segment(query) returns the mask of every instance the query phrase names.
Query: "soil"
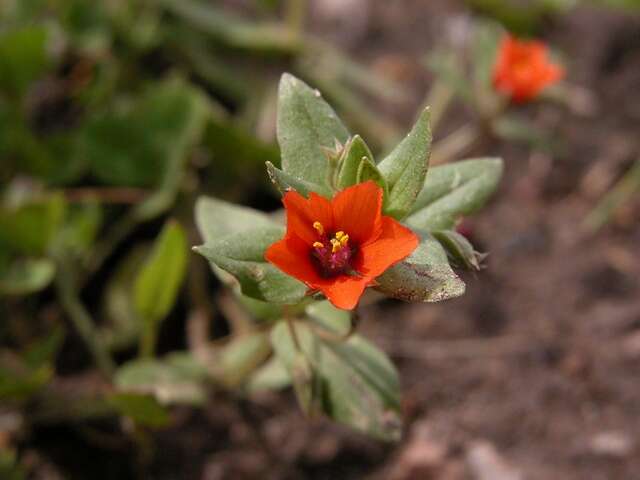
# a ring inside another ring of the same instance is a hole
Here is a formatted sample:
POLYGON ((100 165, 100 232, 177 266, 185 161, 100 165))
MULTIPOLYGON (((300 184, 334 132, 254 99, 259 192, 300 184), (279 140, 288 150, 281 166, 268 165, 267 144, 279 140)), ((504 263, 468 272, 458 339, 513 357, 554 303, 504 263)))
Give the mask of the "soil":
MULTIPOLYGON (((206 410, 180 410, 173 428, 155 433, 159 453, 144 466, 152 479, 239 480, 243 479, 496 480, 632 480, 640 477, 640 202, 637 198, 618 213, 612 223, 593 235, 584 230, 582 221, 600 196, 640 154, 640 17, 593 8, 580 7, 545 24, 540 35, 561 51, 567 63, 568 82, 580 88, 583 103, 568 108, 547 102, 524 108, 524 112, 564 143, 561 154, 533 153, 526 147, 494 141, 468 152, 467 157, 499 155, 505 159, 505 175, 499 192, 483 213, 464 224, 477 247, 490 253, 486 269, 477 274, 463 274, 468 290, 462 298, 437 304, 409 305, 391 301, 363 307, 361 332, 387 351, 398 367, 403 388, 404 437, 397 445, 382 444, 324 420, 307 420, 302 416, 291 393, 262 395, 245 402, 216 393, 206 410)), ((444 35, 453 35, 469 21, 469 12, 458 3, 441 0, 328 2, 313 17, 315 31, 360 55, 369 64, 401 81, 411 96, 403 104, 380 106, 408 127, 432 79, 420 64, 424 54, 444 35), (349 35, 335 18, 344 18, 349 7, 362 16, 349 35)), ((90 452, 101 468, 94 478, 128 478, 133 475, 127 444, 90 452)), ((466 110, 457 107, 443 121, 441 132, 449 131, 469 117, 466 110)), ((84 454, 78 431, 41 431, 41 438, 63 435, 84 454)), ((47 455, 64 466, 76 463, 49 449, 47 455)))

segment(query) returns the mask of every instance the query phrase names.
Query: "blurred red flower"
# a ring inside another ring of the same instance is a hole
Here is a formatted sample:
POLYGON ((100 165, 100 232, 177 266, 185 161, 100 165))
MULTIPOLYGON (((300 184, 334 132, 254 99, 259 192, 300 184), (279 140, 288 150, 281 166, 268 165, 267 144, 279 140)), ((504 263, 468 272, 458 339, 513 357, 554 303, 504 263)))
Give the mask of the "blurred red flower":
POLYGON ((564 69, 549 59, 547 45, 537 40, 527 41, 517 39, 507 34, 501 41, 493 73, 493 83, 495 89, 507 95, 516 103, 522 103, 533 99, 547 86, 557 82, 564 76, 564 69))
POLYGON ((271 245, 265 253, 265 258, 284 272, 304 282, 313 290, 320 290, 334 306, 343 309, 354 309, 365 288, 387 269, 413 252, 419 242, 418 237, 410 230, 392 218, 381 214, 383 190, 373 182, 369 181, 348 188, 338 193, 330 200, 311 192, 308 199, 294 191, 287 192, 283 199, 287 217, 287 230, 283 239, 271 245))

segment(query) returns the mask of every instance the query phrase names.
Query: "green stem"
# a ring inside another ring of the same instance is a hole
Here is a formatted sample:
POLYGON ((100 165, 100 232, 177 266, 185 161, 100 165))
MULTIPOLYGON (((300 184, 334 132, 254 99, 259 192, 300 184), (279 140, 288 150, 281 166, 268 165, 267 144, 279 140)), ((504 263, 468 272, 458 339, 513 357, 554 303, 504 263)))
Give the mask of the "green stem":
POLYGON ((434 144, 432 149, 430 165, 444 164, 459 156, 469 149, 477 140, 480 135, 480 129, 472 125, 467 124, 461 127, 438 142, 434 144))
POLYGON ((584 221, 584 226, 593 233, 606 224, 617 209, 631 197, 635 193, 640 192, 640 158, 623 176, 616 184, 602 199, 594 209, 590 213, 584 221))
POLYGON ((65 261, 57 261, 57 274, 55 278, 55 287, 62 306, 68 315, 77 332, 83 340, 93 357, 99 369, 107 378, 111 378, 115 369, 115 365, 108 352, 101 342, 93 320, 88 312, 80 300, 77 293, 78 291, 68 266, 65 261))
POLYGON ((301 36, 304 28, 306 14, 307 4, 306 0, 287 0, 285 7, 285 21, 290 32, 298 38, 301 36))
POLYGON ((155 353, 155 349, 157 341, 157 329, 149 320, 145 320, 142 335, 141 333, 140 343, 139 356, 143 358, 149 358, 153 357, 155 353))
POLYGON ((442 81, 435 81, 435 82, 430 89, 424 101, 424 107, 430 107, 430 126, 433 133, 436 129, 436 127, 446 112, 454 96, 454 91, 442 81))

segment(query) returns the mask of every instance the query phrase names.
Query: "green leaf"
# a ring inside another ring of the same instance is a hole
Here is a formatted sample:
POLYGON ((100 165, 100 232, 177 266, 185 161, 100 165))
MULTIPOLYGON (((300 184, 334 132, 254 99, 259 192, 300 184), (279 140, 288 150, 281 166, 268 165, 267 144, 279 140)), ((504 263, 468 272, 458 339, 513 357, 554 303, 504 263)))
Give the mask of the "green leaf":
POLYGON ((236 388, 245 382, 249 376, 258 366, 264 362, 271 352, 271 348, 267 334, 263 332, 251 332, 233 338, 226 344, 217 351, 216 362, 215 368, 217 380, 229 388, 236 388))
POLYGON ((481 262, 487 255, 476 252, 472 245, 466 237, 454 231, 448 230, 442 231, 434 231, 432 234, 446 250, 449 257, 458 266, 472 270, 480 271, 481 267, 481 262))
POLYGON ((28 255, 41 255, 46 253, 54 237, 60 228, 65 214, 66 203, 62 195, 57 193, 45 195, 39 198, 34 198, 16 207, 4 206, 0 207, 0 245, 5 245, 9 250, 28 255))
POLYGON ((166 408, 160 404, 153 396, 144 394, 132 393, 114 393, 108 397, 107 402, 122 414, 130 418, 140 425, 152 427, 159 427, 166 426, 170 421, 170 415, 166 408))
POLYGON ((268 226, 225 236, 219 239, 207 243, 193 249, 214 264, 236 277, 240 284, 242 293, 250 297, 269 302, 286 304, 295 303, 304 298, 307 288, 303 283, 285 274, 264 259, 264 252, 269 246, 282 238, 284 234, 284 228, 276 226, 268 226))
POLYGON ((56 326, 48 334, 29 345, 22 355, 25 365, 32 370, 53 364, 56 356, 61 347, 65 337, 65 333, 62 327, 56 326))
POLYGON ((497 187, 503 171, 503 161, 498 158, 482 158, 462 161, 432 168, 416 201, 411 214, 406 221, 409 226, 429 231, 449 229, 453 227, 457 219, 462 216, 471 214, 483 206, 497 187))
POLYGON ((388 185, 384 177, 373 162, 368 157, 363 157, 357 171, 357 183, 362 183, 370 180, 374 181, 377 185, 383 189, 385 202, 389 201, 388 185))
POLYGON ((414 252, 408 257, 390 268, 381 276, 376 279, 377 283, 376 289, 389 296, 398 299, 411 302, 436 302, 456 297, 462 295, 465 290, 465 286, 461 279, 454 273, 449 264, 446 253, 440 244, 433 237, 426 235, 414 252))
POLYGON ((185 233, 178 223, 170 221, 165 226, 155 242, 152 252, 137 276, 134 285, 134 304, 136 311, 145 324, 144 334, 152 337, 147 341, 154 341, 159 322, 168 314, 174 304, 186 273, 187 253, 187 241, 185 233))
POLYGON ((273 357, 253 373, 246 384, 245 389, 250 393, 254 392, 280 390, 290 385, 292 380, 287 370, 277 357, 273 357))
POLYGON ((263 212, 210 197, 200 196, 196 202, 195 211, 195 221, 201 236, 205 242, 209 242, 218 240, 227 235, 246 232, 255 228, 259 228, 275 226, 275 223, 263 212))
POLYGON ((205 171, 206 175, 203 179, 203 189, 214 191, 220 194, 229 192, 231 194, 244 191, 241 189, 267 184, 263 174, 263 167, 266 160, 274 163, 278 162, 280 157, 277 146, 260 141, 255 135, 239 125, 234 125, 233 118, 229 118, 221 111, 211 117, 203 134, 202 144, 205 151, 211 155, 211 161, 205 171))
POLYGON ((270 53, 289 54, 297 52, 302 46, 299 37, 283 26, 250 22, 232 15, 212 4, 190 0, 160 0, 161 5, 184 21, 190 26, 207 34, 230 47, 249 50, 261 53, 270 53))
POLYGON ((389 195, 385 207, 385 213, 399 219, 404 218, 412 208, 418 194, 422 188, 427 171, 431 147, 431 133, 429 125, 429 111, 427 107, 421 114, 411 131, 378 166, 388 183, 389 195))
POLYGON ((304 408, 313 412, 314 405, 331 418, 375 437, 387 440, 397 440, 400 434, 399 397, 399 384, 397 372, 385 354, 359 336, 354 334, 345 342, 327 342, 319 337, 303 322, 297 322, 291 326, 296 330, 293 338, 290 329, 286 322, 280 322, 272 331, 271 338, 273 347, 278 359, 282 362, 292 378, 297 374, 298 378, 304 376, 304 365, 308 365, 306 390, 302 393, 307 396, 304 408))
POLYGON ((269 176, 272 182, 277 188, 283 194, 290 190, 294 190, 307 198, 311 191, 329 198, 333 197, 333 191, 324 184, 321 185, 309 182, 295 177, 279 169, 269 162, 266 162, 267 170, 269 176))
POLYGON ((0 34, 0 86, 6 91, 18 96, 22 95, 33 81, 38 79, 46 70, 48 63, 46 48, 47 44, 47 32, 45 28, 40 26, 27 26, 19 29, 5 31, 0 34))
POLYGON ((151 394, 162 404, 179 404, 202 405, 206 400, 206 394, 204 383, 208 372, 187 353, 173 353, 162 360, 146 359, 140 359, 131 361, 118 368, 114 378, 114 383, 120 392, 151 394))
POLYGON ((53 278, 55 273, 55 266, 53 262, 47 259, 30 259, 26 258, 13 260, 6 269, 0 270, 0 294, 11 295, 24 295, 34 293, 47 287, 53 278))
POLYGON ((79 256, 90 254, 93 245, 103 221, 103 216, 102 207, 96 202, 90 202, 82 205, 74 205, 69 208, 64 224, 57 238, 57 244, 59 248, 63 248, 68 252, 72 252, 79 256))
POLYGON ((373 156, 369 148, 362 138, 358 135, 353 135, 348 141, 344 147, 340 162, 340 167, 336 184, 339 190, 343 189, 358 183, 358 170, 362 162, 362 159, 366 157, 374 165, 373 156))
POLYGON ((165 226, 155 242, 152 252, 137 277, 134 286, 134 301, 137 312, 144 318, 150 321, 155 322, 165 317, 173 306, 186 271, 187 249, 186 233, 177 222, 170 221, 165 226))
POLYGON ((279 88, 277 128, 277 134, 282 156, 282 169, 290 175, 315 184, 328 184, 329 176, 329 164, 324 149, 333 149, 337 141, 343 145, 349 138, 349 133, 334 111, 324 100, 318 90, 314 90, 300 80, 289 74, 284 74, 281 78, 279 88))
POLYGON ((345 310, 339 309, 333 306, 330 302, 325 300, 325 301, 314 302, 306 307, 305 311, 308 316, 310 321, 332 334, 342 336, 346 335, 351 331, 352 325, 350 312, 345 310))
POLYGON ((138 274, 148 255, 148 245, 141 244, 134 247, 116 266, 114 271, 109 278, 103 291, 102 304, 101 308, 103 317, 108 321, 102 324, 99 331, 100 341, 111 350, 119 350, 132 347, 134 343, 139 337, 142 327, 140 319, 135 310, 133 297, 134 285, 138 274))
POLYGON ((53 376, 53 371, 50 366, 45 365, 33 370, 28 370, 20 369, 17 371, 12 368, 8 368, 0 363, 0 401, 5 402, 13 401, 18 402, 25 401, 38 392, 49 383, 53 376))
POLYGON ((181 178, 181 168, 172 167, 176 162, 181 165, 190 148, 201 137, 209 107, 207 98, 198 90, 177 79, 172 79, 147 88, 139 100, 118 110, 114 110, 91 120, 86 127, 83 138, 82 152, 87 158, 96 177, 104 183, 112 185, 141 186, 160 186, 164 182, 173 183, 174 177, 181 178), (173 176, 168 178, 168 171, 173 176))

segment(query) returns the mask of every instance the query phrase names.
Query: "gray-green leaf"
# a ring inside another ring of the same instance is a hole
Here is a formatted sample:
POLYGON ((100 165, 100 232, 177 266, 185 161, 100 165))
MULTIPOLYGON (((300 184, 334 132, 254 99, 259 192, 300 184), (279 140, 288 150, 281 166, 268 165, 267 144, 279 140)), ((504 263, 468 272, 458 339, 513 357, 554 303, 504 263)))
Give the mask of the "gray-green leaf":
POLYGON ((272 182, 277 188, 283 194, 290 190, 294 190, 296 191, 305 197, 308 197, 311 191, 329 198, 333 197, 333 193, 329 187, 325 184, 317 184, 306 181, 289 174, 277 168, 270 162, 266 162, 267 170, 269 176, 272 182))
POLYGON ((503 171, 503 161, 499 158, 480 158, 462 161, 432 168, 425 181, 424 186, 416 201, 411 214, 406 221, 411 227, 430 231, 448 229, 453 227, 457 218, 461 216, 470 214, 482 207, 497 187, 503 171))
POLYGON ((336 184, 337 188, 341 190, 357 183, 358 183, 358 170, 364 157, 368 159, 374 164, 373 156, 369 148, 362 138, 359 135, 355 135, 349 139, 343 150, 340 167, 336 184))
POLYGON ((349 132, 333 110, 324 100, 318 90, 314 90, 300 80, 289 74, 284 74, 280 80, 278 104, 277 135, 282 157, 282 170, 293 176, 317 184, 328 184, 328 162, 323 148, 334 148, 336 141, 343 144, 349 139, 349 132))
POLYGON ((391 297, 406 301, 417 302, 436 302, 456 297, 462 295, 465 290, 465 284, 453 271, 449 265, 446 253, 440 244, 432 236, 425 236, 417 248, 410 256, 390 268, 381 276, 376 279, 378 284, 376 289, 391 297))
POLYGON ((399 414, 399 384, 397 372, 385 354, 359 336, 354 334, 345 342, 329 342, 318 337, 304 322, 297 322, 292 326, 295 330, 295 340, 286 322, 280 322, 272 331, 272 344, 278 358, 293 377, 296 370, 300 370, 300 356, 303 355, 312 372, 306 393, 314 396, 308 400, 308 407, 317 406, 324 413, 335 420, 371 435, 386 440, 397 440, 400 434, 401 422, 399 414))
POLYGON ((178 223, 171 221, 165 225, 156 241, 150 256, 139 273, 134 284, 134 303, 137 313, 147 322, 156 323, 165 317, 173 306, 186 272, 187 248, 187 242, 185 233, 178 223))
POLYGON ((388 200, 385 204, 385 213, 399 219, 404 218, 410 211, 423 185, 427 171, 431 147, 432 138, 429 123, 430 114, 428 107, 422 113, 410 132, 377 167, 387 180, 389 191, 388 200))
POLYGON ((265 250, 272 244, 282 238, 284 234, 284 228, 276 226, 267 226, 225 236, 193 249, 201 254, 211 262, 234 276, 239 281, 242 293, 250 297, 270 302, 284 304, 295 303, 304 298, 307 288, 303 283, 287 275, 269 263, 264 258, 265 250))

